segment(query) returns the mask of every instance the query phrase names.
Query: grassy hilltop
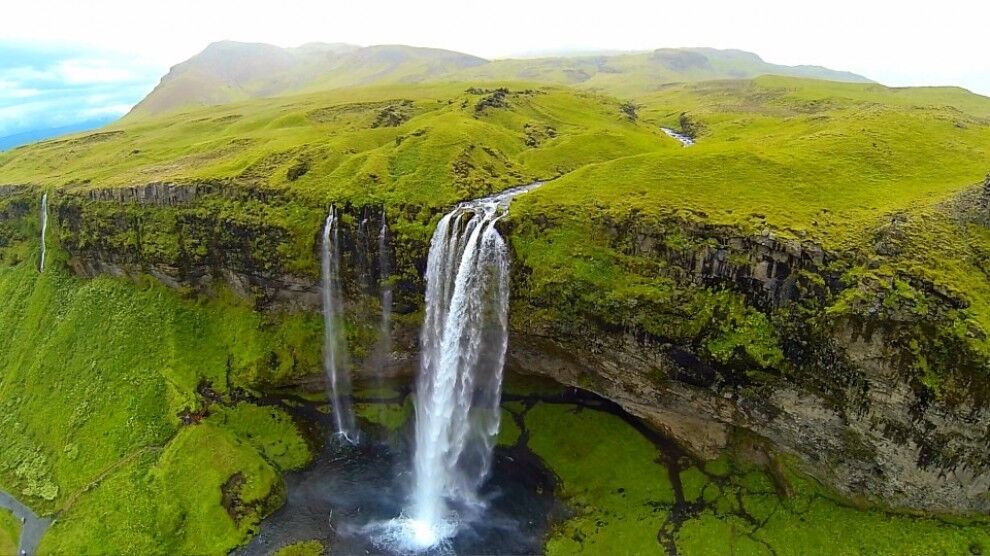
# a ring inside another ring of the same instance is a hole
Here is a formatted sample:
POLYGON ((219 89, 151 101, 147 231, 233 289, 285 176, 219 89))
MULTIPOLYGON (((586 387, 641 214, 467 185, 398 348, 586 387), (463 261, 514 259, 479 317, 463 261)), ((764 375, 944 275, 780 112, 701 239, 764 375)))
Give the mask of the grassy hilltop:
POLYGON ((607 97, 560 88, 541 88, 513 84, 511 91, 450 85, 376 87, 235 103, 219 107, 194 109, 169 116, 130 118, 93 134, 46 142, 0 154, 3 183, 33 183, 44 187, 101 188, 141 184, 153 181, 230 180, 240 184, 287 189, 316 198, 380 202, 438 207, 541 177, 552 177, 590 163, 677 146, 654 127, 623 118, 619 101, 607 97))
MULTIPOLYGON (((911 371, 937 398, 950 399, 985 393, 990 379, 947 364, 947 350, 985 361, 990 355, 989 231, 971 218, 977 186, 990 168, 990 99, 952 88, 893 89, 870 83, 841 83, 777 76, 670 84, 652 75, 632 82, 610 72, 597 73, 569 88, 573 70, 542 61, 525 71, 512 62, 482 64, 456 57, 456 82, 436 82, 425 65, 414 83, 341 88, 358 80, 275 98, 254 98, 265 85, 209 98, 222 106, 178 108, 162 115, 143 109, 104 129, 0 152, 0 185, 27 185, 23 197, 0 198, 0 214, 19 216, 0 227, 0 487, 60 521, 43 540, 42 552, 223 553, 249 538, 261 517, 282 502, 281 472, 303 466, 310 457, 306 442, 283 412, 255 406, 239 394, 319 371, 319 317, 300 313, 262 312, 223 290, 211 300, 178 294, 150 279, 134 284, 107 276, 85 281, 68 273, 65 253, 50 245, 50 271, 37 275, 36 201, 42 190, 54 198, 159 182, 183 184, 209 183, 285 202, 278 206, 219 197, 191 207, 89 209, 108 222, 137 220, 141 231, 97 238, 101 249, 129 251, 142 263, 178 262, 187 246, 173 233, 184 219, 208 214, 229 226, 262 222, 286 232, 270 256, 299 275, 317 277, 316 235, 330 203, 383 206, 397 233, 425 243, 440 212, 457 202, 539 179, 553 180, 515 201, 508 222, 517 266, 526 268, 525 291, 514 298, 514 312, 531 322, 594 322, 646 332, 697 348, 700 357, 782 376, 801 375, 785 361, 786 317, 756 306, 732 289, 684 284, 666 264, 636 253, 614 235, 619 224, 662 230, 668 244, 688 250, 707 240, 691 231, 799 242, 832 253, 847 288, 823 308, 831 315, 860 314, 873 299, 885 299, 885 311, 929 315, 936 303, 924 286, 960 303, 936 317, 938 346, 919 345, 911 371), (698 143, 687 149, 661 132, 661 125, 693 133, 698 143)), ((730 68, 688 57, 703 67, 688 81, 729 76, 730 68)), ((625 68, 653 62, 646 53, 608 62, 625 68)), ((704 536, 701 520, 692 522, 685 548, 704 536)), ((537 435, 533 440, 551 455, 552 439, 537 435)), ((696 496, 709 496, 700 478, 696 496)), ((797 518, 778 527, 804 527, 797 518)), ((731 534, 720 521, 718 539, 731 534)), ((358 52, 341 46, 337 57, 358 52)), ((555 539, 565 549, 573 539, 555 539)))

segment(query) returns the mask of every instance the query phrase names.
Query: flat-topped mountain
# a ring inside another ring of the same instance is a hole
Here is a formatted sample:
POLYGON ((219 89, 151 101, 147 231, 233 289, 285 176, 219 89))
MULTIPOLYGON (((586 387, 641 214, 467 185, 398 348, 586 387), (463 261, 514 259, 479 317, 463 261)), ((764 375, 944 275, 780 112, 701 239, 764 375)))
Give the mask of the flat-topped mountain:
POLYGON ((866 78, 855 74, 816 66, 787 66, 768 63, 754 53, 706 48, 660 49, 650 52, 603 55, 491 60, 448 50, 397 45, 359 46, 337 43, 313 43, 294 48, 283 48, 266 44, 223 41, 209 45, 203 52, 173 67, 156 88, 132 110, 132 114, 159 114, 183 108, 347 87, 418 83, 438 81, 477 82, 514 81, 572 85, 600 90, 613 94, 632 96, 647 94, 666 84, 721 79, 745 79, 765 75, 791 76, 850 82, 870 82, 866 78))
POLYGON ((488 63, 484 59, 447 50, 390 45, 366 47, 337 43, 313 43, 294 48, 283 48, 266 44, 223 41, 211 44, 204 51, 172 68, 155 89, 132 110, 132 114, 153 114, 166 112, 183 107, 214 105, 255 98, 263 98, 307 90, 340 88, 339 87, 421 81, 465 68, 488 63))

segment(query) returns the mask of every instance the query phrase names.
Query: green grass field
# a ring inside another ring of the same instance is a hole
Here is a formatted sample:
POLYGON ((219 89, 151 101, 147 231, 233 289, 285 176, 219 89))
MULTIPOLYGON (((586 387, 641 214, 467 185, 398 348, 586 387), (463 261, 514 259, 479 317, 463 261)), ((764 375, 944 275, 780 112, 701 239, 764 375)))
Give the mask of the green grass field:
POLYGON ((812 241, 832 250, 859 246, 865 234, 893 212, 930 207, 979 182, 990 169, 990 100, 955 89, 890 89, 876 85, 844 84, 764 76, 753 81, 730 81, 672 86, 646 100, 642 120, 677 128, 682 112, 701 125, 696 146, 626 156, 608 162, 588 165, 520 200, 521 210, 583 215, 581 210, 604 211, 619 218, 636 211, 653 218, 675 216, 735 227, 746 233, 758 233, 767 227, 780 237, 812 241))
POLYGON ((311 199, 442 207, 458 200, 495 191, 539 177, 551 177, 583 165, 669 146, 657 129, 625 120, 615 100, 590 94, 550 88, 528 89, 526 84, 514 86, 506 99, 509 109, 478 110, 478 103, 491 93, 466 93, 467 84, 349 90, 229 105, 164 117, 128 120, 94 134, 43 143, 0 154, 0 179, 4 183, 32 183, 44 187, 90 188, 124 186, 162 181, 231 180, 248 185, 290 190, 311 199), (375 125, 381 113, 397 112, 396 126, 375 125), (291 168, 306 168, 290 180, 291 168))

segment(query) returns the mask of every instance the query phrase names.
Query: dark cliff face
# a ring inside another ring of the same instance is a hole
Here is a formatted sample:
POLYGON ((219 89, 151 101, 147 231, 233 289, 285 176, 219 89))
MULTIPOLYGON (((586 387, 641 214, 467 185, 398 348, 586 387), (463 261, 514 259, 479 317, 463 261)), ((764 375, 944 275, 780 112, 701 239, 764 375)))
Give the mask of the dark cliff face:
MULTIPOLYGON (((776 450, 796 456, 810 474, 849 496, 863 496, 888 505, 943 512, 988 512, 990 480, 990 412, 982 398, 939 399, 922 385, 907 360, 912 341, 938 336, 942 308, 951 309, 953 297, 931 292, 937 306, 926 315, 901 310, 862 283, 850 282, 843 274, 857 262, 848 255, 827 252, 814 244, 779 240, 768 232, 749 237, 730 228, 679 223, 675 243, 669 229, 633 218, 601 224, 609 245, 630 258, 663 264, 665 275, 685 291, 733 291, 778 330, 784 360, 756 368, 743 360, 717 360, 697 343, 611 322, 601 314, 586 313, 574 318, 553 318, 558 314, 574 315, 566 297, 534 297, 528 289, 526 265, 517 261, 513 269, 513 309, 509 364, 525 372, 537 373, 598 392, 673 435, 702 456, 716 455, 740 429, 765 438, 776 450), (828 309, 849 291, 866 291, 855 310, 836 315, 828 309)), ((319 311, 320 233, 328 208, 282 195, 227 190, 218 184, 154 184, 133 188, 50 195, 53 230, 74 271, 81 275, 111 274, 139 280, 149 275, 182 293, 207 294, 226 287, 264 311, 319 311)), ((380 206, 341 206, 341 257, 350 338, 360 366, 371 358, 369 331, 378 325, 380 286, 386 279, 395 292, 394 342, 387 366, 393 372, 414 372, 429 237, 408 235, 396 216, 384 214, 380 206), (393 272, 384 278, 379 271, 378 234, 384 217, 390 224, 386 247, 393 272)), ((939 345, 950 365, 981 365, 964 350, 939 345)), ((7 201, 4 221, 21 219, 31 205, 7 201)), ((309 369, 309 376, 320 377, 320 369, 309 369)), ((503 232, 515 234, 510 220, 503 232)))
POLYGON ((16 246, 30 238, 36 232, 30 217, 34 215, 38 206, 37 201, 27 187, 21 186, 0 186, 0 264, 17 264, 24 255, 16 246))
POLYGON ((829 289, 837 287, 837 275, 825 269, 834 258, 815 244, 779 240, 768 230, 757 236, 746 236, 731 228, 684 222, 678 224, 679 232, 693 239, 689 246, 680 248, 672 247, 664 232, 630 218, 626 222, 605 221, 612 245, 628 255, 666 261, 679 271, 678 279, 709 287, 729 287, 745 294, 752 305, 768 310, 795 302, 803 295, 798 283, 800 270, 824 277, 829 289))
MULTIPOLYGON (((145 186, 52 196, 51 208, 62 248, 68 252, 71 267, 82 276, 104 273, 134 277, 149 273, 169 286, 207 293, 223 285, 243 297, 255 300, 260 309, 319 310, 321 229, 329 207, 317 207, 291 198, 245 194, 226 196, 219 186, 208 184, 152 184, 145 186)), ((347 294, 377 296, 382 277, 378 271, 379 249, 378 235, 385 217, 381 207, 338 206, 341 216, 342 271, 347 294)), ((411 260, 395 248, 393 239, 387 256, 399 275, 396 286, 400 310, 416 305, 408 299, 422 288, 405 267, 419 264, 419 258, 411 260)))
MULTIPOLYGON (((671 226, 633 219, 618 222, 605 219, 597 233, 606 237, 610 247, 625 256, 662 263, 657 279, 669 279, 683 289, 701 288, 736 292, 774 324, 786 359, 762 369, 719 361, 690 338, 661 336, 634 324, 617 324, 597 314, 582 314, 576 319, 544 292, 533 297, 527 290, 530 269, 516 265, 511 365, 598 392, 673 435, 702 455, 714 455, 731 441, 734 431, 742 429, 768 439, 778 450, 798 456, 807 472, 847 495, 895 506, 942 512, 984 512, 990 509, 990 432, 985 359, 945 330, 956 325, 952 316, 964 303, 920 279, 904 286, 925 299, 924 312, 897 293, 854 272, 862 263, 857 254, 829 253, 817 246, 776 239, 768 232, 750 237, 726 228, 684 223, 672 239, 671 226), (916 363, 918 352, 926 354, 925 369, 954 384, 937 393, 916 363)), ((893 244, 885 238, 874 247, 878 252, 893 244)), ((644 322, 626 315, 619 322, 644 322)))
MULTIPOLYGON (((86 277, 107 274, 139 281, 151 277, 186 296, 210 296, 225 288, 261 310, 275 314, 321 310, 321 280, 319 266, 323 226, 329 207, 315 206, 296 199, 274 195, 262 197, 242 192, 228 192, 223 186, 209 183, 192 185, 154 184, 138 187, 51 195, 51 222, 72 271, 86 277)), ((381 289, 387 281, 393 296, 393 352, 384 365, 391 372, 410 372, 415 348, 417 314, 422 297, 426 247, 421 240, 388 233, 385 256, 392 271, 388 277, 380 273, 379 233, 386 215, 380 206, 337 206, 340 215, 341 277, 345 295, 349 337, 358 367, 368 365, 381 312, 381 289)), ((323 375, 320 369, 303 370, 316 380, 323 375)))

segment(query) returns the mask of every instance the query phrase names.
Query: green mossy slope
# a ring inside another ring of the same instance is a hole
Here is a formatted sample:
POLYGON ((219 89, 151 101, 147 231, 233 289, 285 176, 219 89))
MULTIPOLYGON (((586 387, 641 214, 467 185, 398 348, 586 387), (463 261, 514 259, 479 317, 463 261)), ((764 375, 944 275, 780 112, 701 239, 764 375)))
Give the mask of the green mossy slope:
POLYGON ((275 554, 275 556, 322 556, 325 552, 324 545, 319 541, 314 540, 296 543, 280 548, 275 554))
POLYGON ((86 281, 68 276, 59 264, 52 264, 40 275, 32 261, 0 269, 0 296, 7 300, 0 312, 0 398, 4 401, 0 439, 0 485, 40 512, 60 517, 42 542, 43 553, 222 553, 244 541, 262 516, 276 508, 284 494, 279 471, 303 466, 309 459, 309 448, 285 413, 243 402, 227 407, 227 399, 249 389, 267 363, 278 339, 266 318, 236 303, 218 300, 201 303, 185 301, 158 285, 141 286, 108 277, 86 281))

